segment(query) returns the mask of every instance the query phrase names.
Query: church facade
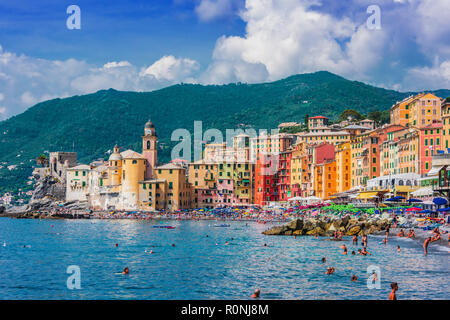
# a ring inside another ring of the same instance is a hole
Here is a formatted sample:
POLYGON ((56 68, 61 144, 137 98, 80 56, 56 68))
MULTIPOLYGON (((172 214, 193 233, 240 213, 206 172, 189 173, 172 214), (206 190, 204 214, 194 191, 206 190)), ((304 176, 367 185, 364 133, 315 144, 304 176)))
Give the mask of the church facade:
POLYGON ((157 135, 153 122, 149 121, 145 124, 142 140, 142 154, 132 150, 120 151, 119 146, 115 146, 108 160, 103 163, 94 162, 89 165, 78 165, 67 171, 66 186, 66 201, 88 201, 90 208, 94 210, 118 210, 131 211, 135 210, 150 211, 189 209, 195 207, 192 185, 187 182, 186 169, 175 164, 158 165, 157 159, 157 135))

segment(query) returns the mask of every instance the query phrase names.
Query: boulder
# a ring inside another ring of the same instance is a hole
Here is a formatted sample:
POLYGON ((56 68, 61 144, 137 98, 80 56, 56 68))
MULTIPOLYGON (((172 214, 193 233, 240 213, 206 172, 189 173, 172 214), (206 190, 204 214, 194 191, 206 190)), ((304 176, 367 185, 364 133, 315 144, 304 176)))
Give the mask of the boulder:
POLYGON ((297 235, 295 236, 299 235, 302 235, 303 234, 303 230, 296 230, 294 231, 293 231, 292 235, 297 235))
POLYGON ((346 233, 346 235, 352 236, 357 234, 361 231, 361 227, 358 225, 353 225, 355 226, 351 226, 346 233))
POLYGON ((301 230, 303 227, 303 220, 301 219, 297 219, 292 221, 287 225, 289 229, 294 230, 301 230))
POLYGON ((288 229, 286 225, 282 225, 284 226, 275 226, 269 229, 264 231, 263 234, 268 235, 281 235, 285 233, 288 229))
POLYGON ((348 223, 350 219, 350 216, 346 215, 348 216, 345 216, 345 217, 341 219, 341 226, 346 226, 348 223))
POLYGON ((285 231, 284 234, 285 235, 292 235, 293 233, 293 231, 291 230, 287 230, 289 231, 285 231))
POLYGON ((319 235, 321 236, 325 234, 324 230, 322 229, 323 228, 317 227, 305 233, 308 235, 319 235))

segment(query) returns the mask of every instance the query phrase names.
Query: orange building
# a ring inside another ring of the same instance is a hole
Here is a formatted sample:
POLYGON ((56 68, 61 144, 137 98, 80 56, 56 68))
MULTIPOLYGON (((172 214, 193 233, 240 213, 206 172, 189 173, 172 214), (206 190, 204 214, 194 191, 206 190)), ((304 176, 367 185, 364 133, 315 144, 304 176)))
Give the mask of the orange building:
POLYGON ((335 154, 336 164, 336 186, 337 192, 343 192, 349 190, 351 187, 351 144, 348 142, 337 145, 335 154))

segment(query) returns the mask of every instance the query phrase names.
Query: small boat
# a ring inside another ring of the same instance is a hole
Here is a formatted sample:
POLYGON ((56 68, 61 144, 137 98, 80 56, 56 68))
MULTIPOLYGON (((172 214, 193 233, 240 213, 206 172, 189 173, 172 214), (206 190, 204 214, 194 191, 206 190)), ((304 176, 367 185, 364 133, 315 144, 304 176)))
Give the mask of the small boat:
POLYGON ((171 226, 162 226, 156 225, 152 227, 155 228, 159 228, 170 229, 174 229, 177 227, 171 226))

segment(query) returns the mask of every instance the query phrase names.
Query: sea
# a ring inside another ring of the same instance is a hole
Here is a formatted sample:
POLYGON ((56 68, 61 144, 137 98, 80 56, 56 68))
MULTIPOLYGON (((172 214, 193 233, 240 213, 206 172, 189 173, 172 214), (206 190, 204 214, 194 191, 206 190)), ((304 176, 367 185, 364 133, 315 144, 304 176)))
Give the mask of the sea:
POLYGON ((424 255, 421 242, 391 237, 386 245, 382 243, 382 237, 368 236, 368 251, 372 254, 365 256, 350 254, 362 245, 353 245, 350 237, 345 237, 343 242, 330 241, 323 237, 299 236, 266 236, 261 233, 271 225, 252 222, 234 221, 226 222, 210 221, 98 220, 49 220, 0 218, 0 299, 78 300, 83 299, 143 299, 147 300, 248 299, 255 289, 261 288, 261 299, 356 300, 387 300, 391 282, 398 282, 397 299, 450 299, 449 247, 430 244, 428 256, 424 255), (335 267, 335 272, 330 275, 324 274, 328 267, 335 267), (343 255, 342 243, 348 247, 348 255, 343 255), (121 274, 125 267, 129 267, 129 274, 121 274), (357 282, 350 281, 352 275, 357 275, 357 282), (176 227, 172 229, 154 227, 169 226, 176 227))

